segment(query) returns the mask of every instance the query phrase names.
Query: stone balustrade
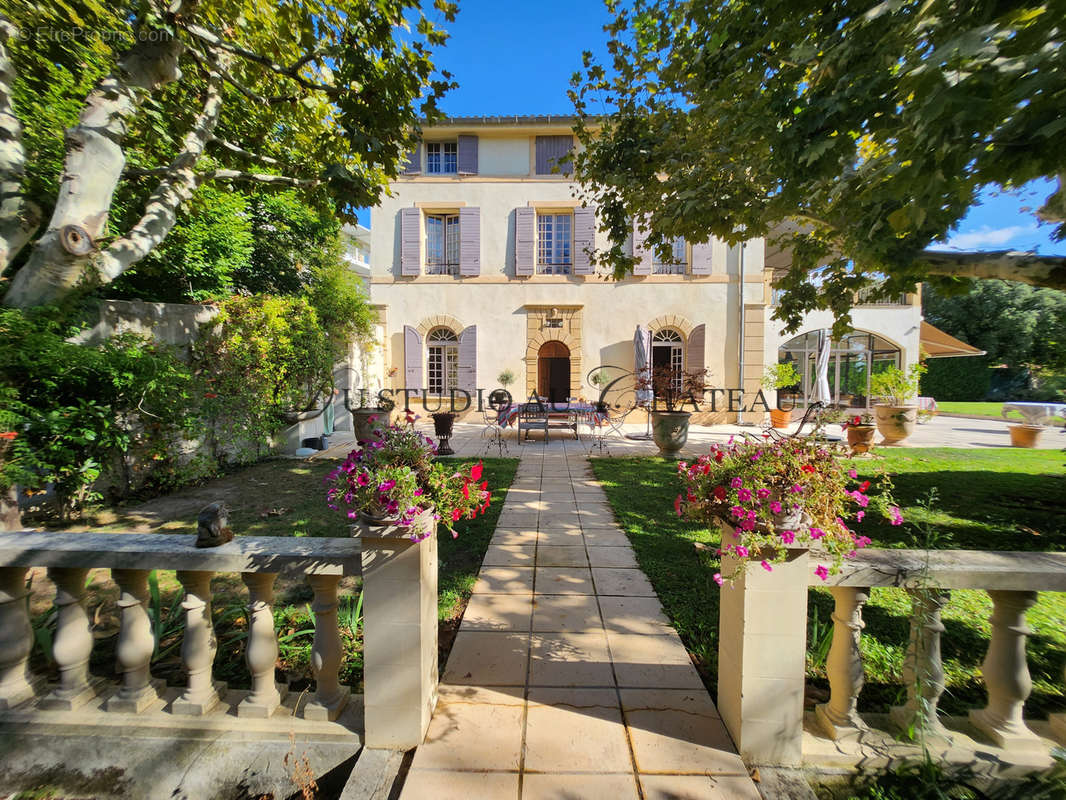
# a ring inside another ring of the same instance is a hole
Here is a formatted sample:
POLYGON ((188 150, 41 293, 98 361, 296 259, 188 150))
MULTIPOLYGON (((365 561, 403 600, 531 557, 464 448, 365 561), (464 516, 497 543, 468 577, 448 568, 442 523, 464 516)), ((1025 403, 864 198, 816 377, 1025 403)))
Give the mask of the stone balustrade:
POLYGON ((338 585, 343 576, 361 574, 363 554, 359 538, 239 537, 219 547, 196 549, 193 535, 64 533, 19 531, 0 534, 0 711, 36 704, 41 709, 74 711, 102 694, 107 695, 102 707, 108 713, 141 714, 162 709, 163 681, 152 677, 150 665, 155 643, 148 608, 148 576, 151 569, 175 570, 184 590, 185 627, 180 653, 188 683, 169 707, 171 715, 204 716, 217 707, 227 687, 211 678, 217 644, 211 616, 211 578, 218 573, 239 573, 248 590, 248 638, 244 656, 253 686, 236 708, 237 717, 269 718, 281 704, 286 686, 274 681, 278 646, 273 617, 273 584, 282 570, 304 573, 312 591, 315 626, 311 660, 316 689, 298 711, 306 719, 335 720, 348 703, 350 692, 338 679, 342 653, 337 621, 338 585), (85 602, 85 584, 90 569, 108 568, 119 589, 120 628, 116 650, 117 669, 121 676, 117 686, 91 678, 88 667, 94 641, 85 602), (59 672, 59 683, 49 686, 28 670, 33 638, 25 587, 30 567, 45 567, 56 588, 56 626, 52 653, 59 672))
MULTIPOLYGON (((1066 592, 1066 553, 890 550, 865 550, 845 562, 841 571, 824 582, 812 573, 818 558, 806 551, 791 551, 789 560, 771 573, 755 569, 722 589, 719 654, 719 711, 747 762, 796 766, 804 761, 804 684, 807 595, 809 585, 828 586, 834 598, 833 633, 826 666, 830 687, 829 701, 816 706, 811 722, 821 736, 839 742, 868 740, 871 728, 856 709, 865 676, 859 646, 863 628, 862 610, 873 587, 899 587, 911 594, 912 610, 903 675, 907 690, 906 701, 892 709, 887 721, 895 734, 950 747, 959 734, 945 726, 937 709, 945 681, 941 659, 942 613, 954 589, 986 590, 992 602, 991 635, 981 671, 987 694, 986 706, 970 711, 967 735, 999 749, 997 757, 1032 761, 1047 756, 1048 744, 1023 718, 1023 708, 1032 686, 1026 659, 1026 611, 1036 603, 1040 591, 1066 592)), ((1052 715, 1045 731, 1066 743, 1066 714, 1052 715)), ((727 556, 723 561, 722 574, 731 574, 736 565, 727 556)))

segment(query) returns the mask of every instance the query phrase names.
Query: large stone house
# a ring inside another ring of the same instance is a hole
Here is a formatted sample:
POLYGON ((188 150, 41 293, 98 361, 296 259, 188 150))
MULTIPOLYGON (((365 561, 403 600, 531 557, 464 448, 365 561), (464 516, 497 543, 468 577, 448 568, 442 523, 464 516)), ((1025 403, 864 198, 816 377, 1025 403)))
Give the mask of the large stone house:
MULTIPOLYGON (((815 314, 798 337, 784 336, 772 317, 772 270, 787 264, 787 254, 773 252, 770 264, 762 238, 731 247, 721 241, 673 243, 674 258, 666 263, 634 242, 640 261, 632 276, 618 282, 593 267, 586 250, 607 245, 597 226, 594 208, 582 208, 571 173, 557 164, 575 145, 572 117, 458 117, 425 129, 422 141, 382 202, 371 211, 371 293, 380 310, 388 388, 412 390, 411 407, 421 405, 420 392, 427 392, 429 411, 453 388, 471 392, 498 387, 500 374, 509 370, 516 378, 511 393, 558 398, 596 396, 590 376, 601 365, 633 370, 635 330, 650 331, 652 362, 690 370, 708 368, 711 386, 743 389, 746 404, 753 399, 766 365, 782 358, 813 366, 811 338, 831 320, 815 314)), ((887 304, 855 308, 855 334, 839 344, 830 368, 830 381, 841 402, 867 403, 866 380, 873 362, 907 365, 918 358, 920 310, 914 295, 887 304)))

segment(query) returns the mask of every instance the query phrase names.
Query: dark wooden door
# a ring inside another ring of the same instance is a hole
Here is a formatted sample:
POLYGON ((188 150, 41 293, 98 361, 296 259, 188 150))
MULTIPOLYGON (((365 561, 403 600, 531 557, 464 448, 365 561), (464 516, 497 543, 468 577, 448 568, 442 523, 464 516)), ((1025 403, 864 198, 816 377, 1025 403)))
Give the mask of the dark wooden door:
POLYGON ((549 358, 549 387, 548 398, 553 403, 565 403, 570 395, 570 358, 549 358))

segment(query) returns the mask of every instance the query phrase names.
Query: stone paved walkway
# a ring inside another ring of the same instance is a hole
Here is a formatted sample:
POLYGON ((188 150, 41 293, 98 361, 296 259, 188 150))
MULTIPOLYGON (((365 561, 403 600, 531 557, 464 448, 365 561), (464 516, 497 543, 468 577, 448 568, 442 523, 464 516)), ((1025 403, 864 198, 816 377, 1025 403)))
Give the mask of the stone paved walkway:
POLYGON ((612 800, 757 800, 759 796, 676 632, 670 626, 651 585, 639 567, 624 532, 618 527, 580 444, 556 440, 514 448, 522 460, 450 655, 440 689, 440 697, 425 743, 417 750, 403 790, 402 800, 556 799, 605 798, 612 800))

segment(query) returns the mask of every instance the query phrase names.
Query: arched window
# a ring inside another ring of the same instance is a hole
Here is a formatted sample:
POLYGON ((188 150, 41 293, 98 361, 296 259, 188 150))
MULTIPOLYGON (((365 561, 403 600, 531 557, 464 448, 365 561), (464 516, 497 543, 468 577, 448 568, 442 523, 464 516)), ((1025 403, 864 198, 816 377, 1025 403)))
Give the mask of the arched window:
POLYGON ((652 369, 666 368, 671 371, 674 391, 680 394, 683 384, 684 346, 683 336, 677 331, 669 328, 663 328, 654 333, 652 339, 652 369))
POLYGON ((442 395, 457 387, 458 379, 458 338, 456 333, 447 328, 438 327, 431 330, 427 337, 428 358, 427 363, 427 388, 430 393, 442 395))
MULTIPOLYGON (((844 407, 870 407, 870 385, 872 376, 891 367, 898 367, 902 362, 902 352, 898 346, 876 334, 863 331, 855 331, 831 342, 827 376, 833 402, 844 407)), ((817 378, 818 330, 796 336, 781 345, 778 352, 780 362, 788 361, 793 362, 802 378, 798 389, 803 395, 803 402, 807 403, 813 395, 817 378)))

